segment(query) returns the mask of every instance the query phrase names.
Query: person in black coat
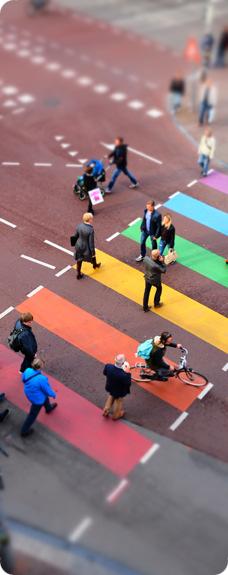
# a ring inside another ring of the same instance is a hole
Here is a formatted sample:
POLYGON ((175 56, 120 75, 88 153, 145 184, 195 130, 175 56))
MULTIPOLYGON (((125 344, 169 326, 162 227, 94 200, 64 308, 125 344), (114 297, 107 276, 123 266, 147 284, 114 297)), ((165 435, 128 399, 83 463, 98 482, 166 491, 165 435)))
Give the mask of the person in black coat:
POLYGON ((146 255, 146 242, 148 237, 150 237, 152 249, 157 249, 157 239, 159 238, 161 231, 161 215, 155 208, 155 201, 148 201, 146 205, 146 210, 145 208, 140 230, 141 228, 140 251, 140 255, 136 259, 137 262, 141 262, 146 255))
POLYGON ((80 279, 84 276, 81 272, 82 262, 84 261, 92 263, 94 269, 101 267, 101 263, 97 263, 96 258, 94 236, 93 219, 93 215, 87 211, 83 216, 83 222, 77 226, 74 238, 75 240, 75 259, 77 263, 77 279, 80 279))
MULTIPOLYGON (((92 173, 93 171, 93 167, 91 166, 85 166, 85 171, 83 175, 83 182, 86 193, 88 194, 88 192, 97 188, 97 183, 92 173)), ((87 211, 88 213, 92 213, 94 216, 94 211, 90 197, 88 195, 88 206, 87 211)))
POLYGON ((174 249, 175 239, 175 227, 173 226, 171 216, 167 213, 163 218, 162 222, 161 231, 161 236, 159 244, 159 251, 162 256, 164 251, 165 249, 167 245, 169 249, 174 249))
POLYGON ((115 147, 113 151, 108 155, 110 162, 116 164, 116 169, 113 171, 111 179, 106 189, 106 193, 111 193, 111 192, 116 180, 121 173, 121 172, 125 174, 131 181, 130 188, 135 188, 139 185, 136 179, 127 168, 127 146, 124 142, 123 137, 119 137, 115 139, 115 147))
POLYGON ((157 308, 161 307, 163 305, 160 301, 162 290, 161 274, 166 272, 166 267, 163 256, 161 256, 159 250, 151 250, 151 257, 147 256, 144 259, 145 275, 144 273, 145 281, 145 287, 143 299, 143 308, 144 312, 148 312, 150 310, 151 306, 148 305, 150 293, 152 286, 156 287, 154 298, 154 307, 157 308))
POLYGON ((156 336, 153 340, 153 345, 151 353, 149 358, 146 362, 148 367, 156 371, 161 378, 166 378, 170 375, 173 375, 173 371, 171 366, 164 361, 164 357, 166 352, 167 345, 169 347, 182 349, 182 344, 178 344, 172 341, 172 336, 168 331, 163 331, 160 336, 156 336))
POLYGON ((32 362, 36 355, 37 351, 37 342, 34 334, 32 331, 32 326, 33 316, 30 312, 26 312, 21 314, 20 318, 17 321, 15 325, 15 329, 22 329, 21 333, 18 334, 19 349, 24 356, 24 358, 20 368, 20 372, 22 373, 29 367, 31 367, 32 362))
POLYGON ((118 354, 115 359, 115 364, 106 364, 104 368, 103 373, 106 377, 106 384, 105 388, 109 395, 106 401, 103 411, 103 416, 108 416, 113 407, 113 412, 112 419, 116 420, 124 416, 123 399, 126 395, 130 393, 131 381, 131 377, 130 368, 129 364, 125 360, 125 356, 122 354, 118 354))

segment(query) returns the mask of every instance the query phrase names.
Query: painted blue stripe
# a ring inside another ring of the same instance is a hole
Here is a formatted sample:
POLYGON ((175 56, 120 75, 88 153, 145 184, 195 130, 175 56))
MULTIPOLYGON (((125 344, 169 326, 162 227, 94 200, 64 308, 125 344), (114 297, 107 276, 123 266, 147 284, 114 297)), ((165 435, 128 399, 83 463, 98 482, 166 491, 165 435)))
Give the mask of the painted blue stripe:
POLYGON ((163 205, 169 209, 195 221, 212 229, 227 236, 228 234, 228 214, 211 206, 182 193, 180 193, 169 200, 163 205))

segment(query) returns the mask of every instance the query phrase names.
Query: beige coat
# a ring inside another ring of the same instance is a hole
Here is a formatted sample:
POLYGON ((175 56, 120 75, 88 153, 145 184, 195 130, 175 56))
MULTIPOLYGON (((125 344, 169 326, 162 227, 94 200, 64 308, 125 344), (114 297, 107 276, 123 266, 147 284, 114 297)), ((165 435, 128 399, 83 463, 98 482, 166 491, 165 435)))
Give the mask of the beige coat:
POLYGON ((209 137, 208 137, 205 135, 204 134, 201 138, 199 146, 199 154, 202 154, 209 157, 211 160, 214 156, 215 148, 215 139, 213 136, 209 137))

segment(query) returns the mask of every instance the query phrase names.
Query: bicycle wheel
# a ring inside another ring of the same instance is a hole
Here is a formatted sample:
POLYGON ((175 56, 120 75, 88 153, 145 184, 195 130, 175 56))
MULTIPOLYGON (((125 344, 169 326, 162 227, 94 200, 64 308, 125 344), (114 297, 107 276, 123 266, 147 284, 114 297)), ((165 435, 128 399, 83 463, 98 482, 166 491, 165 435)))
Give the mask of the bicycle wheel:
POLYGON ((206 377, 199 373, 193 370, 190 370, 186 369, 188 370, 183 370, 179 372, 178 371, 177 377, 184 383, 193 386, 197 387, 201 387, 207 384, 208 383, 208 379, 206 377))
POLYGON ((146 376, 146 372, 142 378, 142 371, 146 370, 146 365, 142 363, 139 363, 132 366, 130 366, 133 381, 138 382, 148 382, 150 383, 153 378, 154 380, 153 372, 152 375, 147 377, 146 376))

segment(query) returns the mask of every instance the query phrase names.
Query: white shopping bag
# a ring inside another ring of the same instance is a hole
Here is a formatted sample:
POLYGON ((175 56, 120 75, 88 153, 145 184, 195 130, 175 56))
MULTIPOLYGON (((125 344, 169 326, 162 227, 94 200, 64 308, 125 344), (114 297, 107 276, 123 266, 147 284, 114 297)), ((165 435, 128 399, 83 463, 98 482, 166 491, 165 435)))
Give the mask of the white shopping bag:
POLYGON ((104 200, 104 199, 101 192, 100 188, 96 188, 88 192, 88 194, 90 198, 92 205, 96 205, 103 202, 104 200))

